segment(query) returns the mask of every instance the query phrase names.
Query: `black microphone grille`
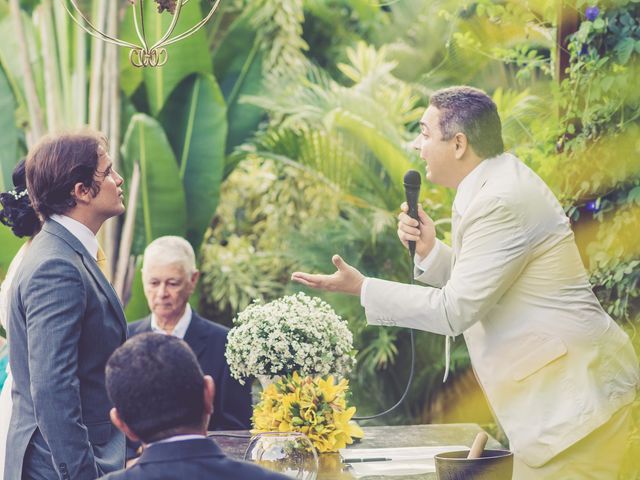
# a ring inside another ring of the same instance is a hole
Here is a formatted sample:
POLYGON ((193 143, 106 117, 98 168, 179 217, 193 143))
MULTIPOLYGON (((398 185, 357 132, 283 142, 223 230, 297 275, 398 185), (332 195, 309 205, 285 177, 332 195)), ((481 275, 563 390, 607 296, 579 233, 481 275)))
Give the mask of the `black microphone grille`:
POLYGON ((421 183, 421 176, 419 172, 415 170, 408 170, 404 176, 404 184, 407 185, 415 187, 420 187, 421 183))

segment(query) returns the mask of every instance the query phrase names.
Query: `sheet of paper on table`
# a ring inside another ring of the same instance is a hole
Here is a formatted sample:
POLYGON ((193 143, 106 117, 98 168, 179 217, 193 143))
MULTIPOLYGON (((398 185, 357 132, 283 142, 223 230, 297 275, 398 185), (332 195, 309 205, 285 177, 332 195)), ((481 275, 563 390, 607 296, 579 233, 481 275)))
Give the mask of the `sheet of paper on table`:
POLYGON ((435 472, 435 463, 434 456, 439 453, 470 449, 466 446, 452 445, 445 446, 411 447, 387 448, 373 448, 361 449, 355 448, 343 449, 339 451, 344 463, 349 463, 351 466, 350 473, 357 478, 376 475, 383 475, 388 476, 421 474, 435 472), (383 459, 389 459, 385 461, 366 461, 366 459, 383 459))

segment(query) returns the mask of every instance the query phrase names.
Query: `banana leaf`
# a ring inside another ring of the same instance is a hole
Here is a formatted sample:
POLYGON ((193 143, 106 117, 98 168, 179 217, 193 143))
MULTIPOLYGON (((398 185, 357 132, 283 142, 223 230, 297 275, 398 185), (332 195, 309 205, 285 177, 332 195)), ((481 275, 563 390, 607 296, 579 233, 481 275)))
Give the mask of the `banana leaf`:
MULTIPOLYGON (((150 112, 154 116, 158 114, 172 91, 184 78, 193 73, 199 73, 208 74, 212 73, 212 64, 208 49, 206 33, 202 29, 192 35, 166 47, 168 58, 166 64, 160 67, 137 68, 131 65, 128 57, 129 49, 122 49, 121 58, 121 86, 127 95, 131 95, 140 85, 144 80, 150 112)), ((166 11, 158 15, 156 2, 146 0, 144 9, 145 31, 148 46, 152 45, 161 38, 174 17, 166 11)), ((187 3, 182 7, 177 25, 171 37, 175 37, 197 23, 204 17, 199 2, 192 1, 187 3)), ((128 8, 121 24, 121 38, 136 44, 140 43, 135 31, 133 19, 133 8, 128 8)))
POLYGON ((135 271, 131 289, 131 297, 125 308, 125 316, 128 322, 132 322, 147 316, 150 312, 146 298, 144 294, 144 289, 141 272, 141 266, 137 266, 135 271))
MULTIPOLYGON (((8 9, 0 9, 0 59, 7 77, 14 91, 14 97, 17 101, 19 109, 16 113, 18 120, 17 124, 29 121, 26 100, 24 96, 24 72, 21 61, 21 56, 16 53, 20 51, 15 28, 14 21, 8 9)), ((43 72, 42 51, 39 37, 31 17, 22 11, 22 22, 29 50, 29 57, 36 85, 36 89, 42 106, 44 102, 43 72)))
POLYGON ((177 159, 186 197, 187 215, 187 238, 197 251, 218 203, 225 160, 225 144, 227 131, 226 107, 221 91, 212 75, 195 75, 189 77, 179 85, 165 104, 160 118, 177 159))
POLYGON ((243 15, 233 23, 221 44, 216 50, 213 57, 215 75, 219 83, 227 105, 228 132, 226 144, 226 154, 232 152, 235 147, 241 144, 252 135, 264 114, 263 110, 257 106, 242 102, 242 96, 247 95, 258 95, 262 90, 262 54, 255 30, 251 27, 249 15, 243 15))
POLYGON ((0 224, 0 245, 3 245, 0 249, 0 281, 5 278, 9 266, 13 258, 18 251, 25 240, 24 238, 19 238, 14 235, 10 228, 0 224))
POLYGON ((159 236, 172 235, 184 236, 186 232, 186 206, 184 193, 177 162, 165 133, 160 124, 154 119, 144 114, 139 113, 133 116, 127 130, 122 148, 123 168, 126 178, 130 178, 134 162, 139 162, 141 176, 139 197, 137 203, 136 224, 132 251, 133 255, 141 254, 148 243, 159 236))
POLYGON ((0 68, 0 191, 5 191, 13 187, 11 174, 18 160, 18 132, 15 119, 16 102, 3 68, 0 68))

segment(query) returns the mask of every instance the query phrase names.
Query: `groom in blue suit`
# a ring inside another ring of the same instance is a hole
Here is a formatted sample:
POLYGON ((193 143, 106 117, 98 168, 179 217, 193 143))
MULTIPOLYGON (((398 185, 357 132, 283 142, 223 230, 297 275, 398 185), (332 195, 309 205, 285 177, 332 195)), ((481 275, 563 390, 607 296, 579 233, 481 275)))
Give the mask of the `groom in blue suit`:
POLYGON ((113 168, 104 137, 91 131, 46 137, 29 154, 26 166, 28 191, 33 205, 44 221, 42 231, 36 235, 14 281, 10 304, 9 324, 10 364, 14 379, 12 392, 13 410, 9 428, 4 480, 37 479, 56 479, 91 480, 122 467, 124 463, 125 437, 111 423, 109 417, 110 405, 104 384, 104 370, 108 358, 127 338, 126 322, 120 302, 105 275, 106 260, 95 236, 105 220, 124 213, 122 190, 123 180, 113 168))

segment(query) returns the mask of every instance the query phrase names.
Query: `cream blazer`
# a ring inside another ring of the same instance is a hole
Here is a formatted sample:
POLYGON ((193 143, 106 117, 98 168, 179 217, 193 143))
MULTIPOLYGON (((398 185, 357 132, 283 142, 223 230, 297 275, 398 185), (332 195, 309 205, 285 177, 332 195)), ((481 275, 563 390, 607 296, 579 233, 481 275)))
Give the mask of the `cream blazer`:
POLYGON ((542 465, 604 423, 619 409, 633 400, 640 381, 637 357, 627 336, 602 308, 592 292, 568 220, 554 195, 537 175, 510 153, 488 159, 472 189, 471 201, 461 217, 453 219, 451 248, 442 244, 428 271, 417 271, 416 279, 430 286, 409 285, 369 278, 362 300, 369 324, 407 327, 452 336, 464 334, 474 370, 492 408, 509 439, 511 448, 524 462, 533 467, 542 465))

